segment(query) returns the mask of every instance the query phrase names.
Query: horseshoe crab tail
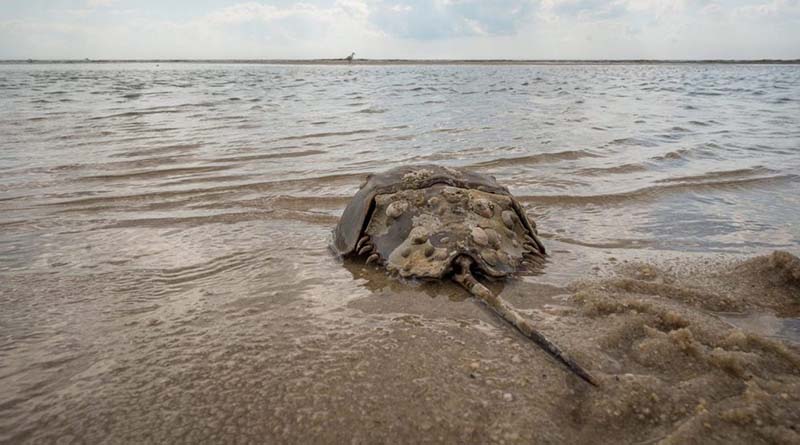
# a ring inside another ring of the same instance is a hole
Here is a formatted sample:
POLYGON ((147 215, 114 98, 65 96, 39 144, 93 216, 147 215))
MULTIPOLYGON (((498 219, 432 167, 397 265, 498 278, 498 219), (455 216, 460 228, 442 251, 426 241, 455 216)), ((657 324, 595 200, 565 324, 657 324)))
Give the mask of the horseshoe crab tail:
POLYGON ((482 301, 501 317, 555 358, 562 362, 571 371, 583 380, 596 387, 599 385, 592 375, 558 347, 536 330, 516 309, 503 299, 494 294, 471 274, 470 270, 473 260, 468 255, 458 257, 455 261, 460 268, 452 278, 474 296, 482 301))

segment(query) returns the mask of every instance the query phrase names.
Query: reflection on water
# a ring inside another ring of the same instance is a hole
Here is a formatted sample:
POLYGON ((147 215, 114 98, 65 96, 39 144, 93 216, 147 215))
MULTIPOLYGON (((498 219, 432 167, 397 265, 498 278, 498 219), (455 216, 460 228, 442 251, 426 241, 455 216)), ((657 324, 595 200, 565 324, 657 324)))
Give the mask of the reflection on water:
MULTIPOLYGON (((384 312, 411 312, 409 301, 423 297, 418 313, 445 314, 461 324, 438 320, 428 327, 489 356, 500 352, 477 344, 484 334, 452 334, 475 318, 481 329, 495 322, 450 285, 389 282, 379 271, 333 259, 327 249, 331 229, 366 173, 405 164, 433 162, 491 173, 515 194, 537 222, 552 255, 543 275, 495 289, 506 293, 563 295, 565 282, 583 275, 610 256, 644 258, 657 252, 752 254, 779 248, 796 252, 800 243, 800 149, 800 71, 795 66, 671 65, 653 66, 303 66, 164 64, 0 65, 0 359, 0 441, 106 437, 163 439, 193 423, 180 416, 220 420, 211 430, 236 429, 226 436, 298 438, 288 432, 245 428, 267 414, 287 425, 301 416, 326 416, 291 406, 293 389, 276 384, 284 380, 311 388, 315 380, 303 373, 349 372, 348 360, 399 347, 382 315, 364 316, 347 304, 367 298, 405 296, 384 312), (230 393, 251 406, 246 413, 222 400, 230 393), (86 420, 83 429, 74 426, 74 414, 86 420), (176 413, 166 421, 158 412, 176 413)), ((431 354, 428 369, 440 373, 431 354)))

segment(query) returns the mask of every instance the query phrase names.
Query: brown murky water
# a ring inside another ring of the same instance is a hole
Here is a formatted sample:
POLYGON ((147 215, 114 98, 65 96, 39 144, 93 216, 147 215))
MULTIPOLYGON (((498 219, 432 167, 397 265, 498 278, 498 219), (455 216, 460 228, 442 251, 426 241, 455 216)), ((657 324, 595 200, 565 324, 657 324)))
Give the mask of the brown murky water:
POLYGON ((470 443, 796 443, 800 438, 800 362, 797 343, 800 285, 799 247, 800 70, 793 66, 318 66, 125 64, 121 65, 0 65, 0 406, 0 442, 215 443, 465 442, 470 443), (398 283, 372 268, 333 258, 327 249, 331 227, 366 173, 419 161, 461 166, 496 175, 527 207, 552 255, 542 274, 491 285, 603 380, 600 390, 588 387, 449 284, 398 283))

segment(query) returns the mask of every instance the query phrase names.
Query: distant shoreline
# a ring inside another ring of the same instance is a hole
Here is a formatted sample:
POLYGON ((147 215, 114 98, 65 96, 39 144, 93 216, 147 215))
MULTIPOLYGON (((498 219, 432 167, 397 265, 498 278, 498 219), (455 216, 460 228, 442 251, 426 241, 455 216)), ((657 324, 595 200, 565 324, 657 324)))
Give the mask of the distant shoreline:
POLYGON ((155 63, 216 64, 254 64, 277 65, 356 65, 367 66, 374 65, 378 66, 385 65, 668 65, 673 64, 682 65, 705 64, 737 64, 760 65, 774 64, 787 65, 800 64, 800 59, 775 59, 741 60, 714 59, 706 60, 655 60, 641 59, 619 60, 543 60, 497 59, 356 59, 351 62, 343 59, 100 59, 96 60, 88 59, 79 60, 75 59, 53 60, 45 59, 0 60, 0 64, 132 64, 155 63))

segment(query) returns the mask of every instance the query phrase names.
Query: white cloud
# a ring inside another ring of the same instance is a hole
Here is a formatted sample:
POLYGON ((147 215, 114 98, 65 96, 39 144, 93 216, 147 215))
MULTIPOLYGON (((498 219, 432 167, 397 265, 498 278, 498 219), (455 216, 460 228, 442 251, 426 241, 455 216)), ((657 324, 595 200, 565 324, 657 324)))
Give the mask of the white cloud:
POLYGON ((760 2, 755 4, 742 6, 734 9, 733 14, 735 17, 750 18, 767 18, 781 16, 785 18, 790 17, 798 18, 800 15, 800 0, 774 0, 767 2, 760 2))
POLYGON ((21 0, 11 0, 0 14, 0 58, 297 58, 342 57, 355 50, 360 57, 377 58, 718 58, 800 58, 800 0, 735 0, 735 4, 720 0, 368 0, 244 1, 215 9, 201 8, 197 2, 187 2, 182 9, 175 5, 134 9, 137 2, 105 0, 82 2, 84 9, 36 11, 21 0))
POLYGON ((530 0, 438 0, 428 1, 420 0, 384 1, 376 0, 369 3, 371 24, 391 36, 402 38, 426 41, 474 36, 500 36, 513 34, 533 17, 533 13, 538 2, 530 0))
POLYGON ((335 9, 328 9, 301 3, 287 7, 279 8, 268 4, 264 4, 253 2, 249 2, 231 6, 211 13, 199 20, 205 20, 213 24, 223 24, 227 25, 244 23, 253 21, 270 22, 295 17, 312 17, 322 21, 329 20, 331 16, 336 15, 335 9))
POLYGON ((87 7, 92 8, 105 7, 110 6, 117 2, 119 0, 87 0, 86 3, 87 7))

